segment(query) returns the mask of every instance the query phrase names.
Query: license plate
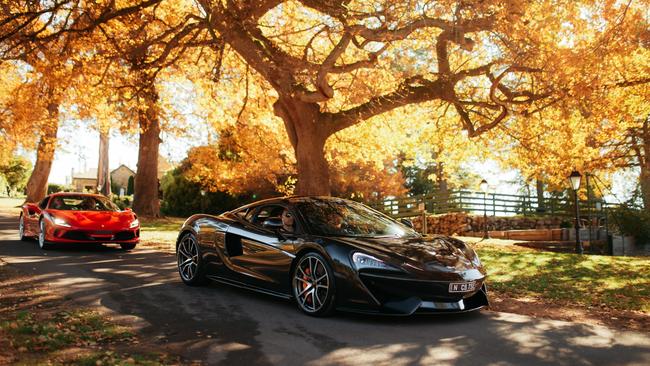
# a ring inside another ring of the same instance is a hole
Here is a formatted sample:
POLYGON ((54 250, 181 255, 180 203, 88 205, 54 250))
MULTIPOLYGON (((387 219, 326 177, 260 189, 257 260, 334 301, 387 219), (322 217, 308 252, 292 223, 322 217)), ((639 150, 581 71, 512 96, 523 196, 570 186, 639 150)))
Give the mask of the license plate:
POLYGON ((450 283, 449 286, 449 292, 452 293, 467 292, 471 292, 475 290, 475 282, 462 282, 460 283, 450 283))

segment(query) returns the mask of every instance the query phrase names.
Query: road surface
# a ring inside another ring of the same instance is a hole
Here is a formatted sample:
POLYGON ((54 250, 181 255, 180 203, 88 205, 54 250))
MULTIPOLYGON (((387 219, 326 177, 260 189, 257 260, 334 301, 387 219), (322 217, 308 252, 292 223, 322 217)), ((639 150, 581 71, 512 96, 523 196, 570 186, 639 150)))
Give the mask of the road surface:
POLYGON ((406 318, 372 317, 340 313, 326 319, 312 318, 301 314, 291 302, 217 284, 194 289, 182 284, 176 271, 174 255, 138 248, 130 253, 114 248, 82 248, 69 247, 41 252, 36 242, 17 241, 17 217, 0 214, 0 258, 81 305, 103 307, 114 314, 130 317, 140 325, 142 336, 164 345, 188 360, 199 360, 209 364, 240 365, 425 365, 650 365, 650 334, 613 330, 606 327, 532 318, 525 316, 487 311, 450 316, 422 316, 406 318))

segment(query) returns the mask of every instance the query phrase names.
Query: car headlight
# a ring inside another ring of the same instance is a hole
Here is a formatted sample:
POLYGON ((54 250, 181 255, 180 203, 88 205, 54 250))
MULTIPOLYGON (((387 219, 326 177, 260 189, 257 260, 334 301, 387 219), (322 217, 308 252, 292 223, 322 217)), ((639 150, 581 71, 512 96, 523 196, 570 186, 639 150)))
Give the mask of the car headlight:
POLYGON ((357 252, 352 255, 353 264, 357 270, 366 269, 378 269, 383 270, 402 271, 400 269, 372 256, 363 253, 357 252))
POLYGON ((139 226, 139 221, 138 219, 134 219, 130 224, 129 228, 134 228, 138 226, 139 226))
POLYGON ((68 227, 72 227, 66 221, 60 218, 54 217, 53 216, 52 220, 55 225, 59 226, 68 227))

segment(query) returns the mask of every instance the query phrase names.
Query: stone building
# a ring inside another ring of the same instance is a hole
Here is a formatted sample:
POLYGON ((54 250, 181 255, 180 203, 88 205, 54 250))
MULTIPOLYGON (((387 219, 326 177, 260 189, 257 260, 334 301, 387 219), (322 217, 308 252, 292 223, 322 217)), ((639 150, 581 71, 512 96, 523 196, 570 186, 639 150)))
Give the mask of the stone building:
MULTIPOLYGON (((97 184, 97 169, 90 169, 86 171, 78 173, 73 172, 71 180, 71 184, 75 191, 80 192, 95 192, 97 184)), ((121 187, 126 193, 128 189, 128 184, 130 177, 135 177, 136 172, 123 164, 110 172, 112 192, 119 195, 121 187)), ((159 155, 158 170, 158 179, 159 181, 166 172, 173 168, 173 165, 169 163, 166 159, 159 155)))

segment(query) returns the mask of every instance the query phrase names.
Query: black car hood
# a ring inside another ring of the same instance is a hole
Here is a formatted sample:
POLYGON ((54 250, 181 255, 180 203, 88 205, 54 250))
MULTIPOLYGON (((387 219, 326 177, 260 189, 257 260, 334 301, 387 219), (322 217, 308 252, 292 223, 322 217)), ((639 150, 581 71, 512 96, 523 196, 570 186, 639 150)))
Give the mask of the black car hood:
POLYGON ((391 263, 401 262, 423 270, 433 270, 445 272, 457 272, 481 267, 472 262, 474 251, 470 248, 464 248, 464 242, 445 236, 428 236, 424 237, 396 238, 392 237, 363 238, 355 237, 335 237, 336 240, 366 251, 370 254, 375 253, 381 255, 391 263))

